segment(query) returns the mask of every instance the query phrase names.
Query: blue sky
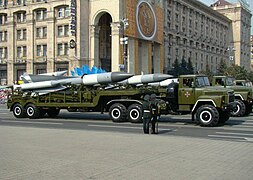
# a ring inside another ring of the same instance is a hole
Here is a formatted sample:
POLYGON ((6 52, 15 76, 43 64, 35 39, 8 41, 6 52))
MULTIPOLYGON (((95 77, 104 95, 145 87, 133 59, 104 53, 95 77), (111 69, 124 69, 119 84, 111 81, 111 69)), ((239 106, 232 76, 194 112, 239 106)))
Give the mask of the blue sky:
MULTIPOLYGON (((211 4, 217 1, 218 0, 198 0, 208 5, 209 7, 210 5, 211 4)), ((253 11, 253 0, 244 0, 249 3, 251 12, 252 15, 253 11)), ((237 2, 237 0, 225 0, 232 3, 237 2)), ((253 25, 253 16, 251 19, 251 26, 253 25)), ((251 34, 252 36, 253 34, 253 27, 251 27, 251 34)))

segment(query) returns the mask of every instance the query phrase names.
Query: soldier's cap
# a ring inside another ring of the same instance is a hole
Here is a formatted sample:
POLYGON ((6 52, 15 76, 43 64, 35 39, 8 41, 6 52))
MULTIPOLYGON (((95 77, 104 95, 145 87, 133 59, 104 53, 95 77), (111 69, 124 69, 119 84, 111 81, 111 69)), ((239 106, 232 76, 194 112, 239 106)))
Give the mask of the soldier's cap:
POLYGON ((145 101, 147 101, 151 98, 150 97, 149 95, 145 95, 144 98, 145 101))
POLYGON ((151 94, 150 98, 153 99, 157 98, 156 97, 156 94, 151 94))

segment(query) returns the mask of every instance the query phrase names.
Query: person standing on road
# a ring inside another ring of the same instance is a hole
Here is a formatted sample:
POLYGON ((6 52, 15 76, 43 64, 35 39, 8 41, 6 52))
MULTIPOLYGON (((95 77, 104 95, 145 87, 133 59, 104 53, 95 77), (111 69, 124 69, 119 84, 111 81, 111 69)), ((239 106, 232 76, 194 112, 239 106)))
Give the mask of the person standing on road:
POLYGON ((151 110, 152 114, 151 112, 152 116, 151 121, 151 134, 158 134, 158 115, 159 117, 158 108, 159 108, 158 105, 158 99, 157 101, 156 96, 155 94, 151 94, 150 98, 151 110))
POLYGON ((144 101, 142 105, 143 113, 143 130, 145 134, 149 134, 149 124, 151 120, 152 115, 151 114, 151 110, 150 97, 149 95, 145 95, 144 97, 144 101))

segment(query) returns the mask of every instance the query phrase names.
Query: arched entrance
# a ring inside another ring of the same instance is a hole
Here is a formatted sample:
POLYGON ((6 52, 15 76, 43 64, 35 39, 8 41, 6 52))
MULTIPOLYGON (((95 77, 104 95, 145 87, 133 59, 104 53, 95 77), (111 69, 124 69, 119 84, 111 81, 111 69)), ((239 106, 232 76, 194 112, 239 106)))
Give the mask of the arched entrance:
POLYGON ((102 69, 108 71, 106 72, 110 72, 112 70, 111 65, 111 46, 112 48, 111 41, 111 27, 112 19, 109 13, 104 13, 100 18, 98 22, 98 26, 100 27, 99 38, 99 63, 102 69))

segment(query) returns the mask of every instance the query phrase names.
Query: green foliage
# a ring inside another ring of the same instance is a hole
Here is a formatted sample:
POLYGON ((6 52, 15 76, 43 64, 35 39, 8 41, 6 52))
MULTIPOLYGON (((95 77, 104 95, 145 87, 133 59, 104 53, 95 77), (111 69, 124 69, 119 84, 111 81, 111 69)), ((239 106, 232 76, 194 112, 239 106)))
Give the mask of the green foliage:
POLYGON ((242 67, 237 65, 233 65, 229 67, 225 70, 224 74, 227 75, 231 76, 237 79, 248 79, 248 74, 246 70, 242 67))
POLYGON ((178 60, 177 57, 174 63, 173 62, 173 67, 172 74, 176 77, 178 77, 180 74, 180 65, 178 60))
POLYGON ((181 62, 180 65, 180 75, 188 74, 187 69, 187 63, 184 57, 183 57, 181 62))
POLYGON ((187 70, 188 74, 194 74, 194 70, 191 59, 190 57, 188 60, 187 66, 187 70))
POLYGON ((226 63, 224 59, 222 59, 217 70, 217 75, 224 75, 227 68, 228 68, 226 63))

